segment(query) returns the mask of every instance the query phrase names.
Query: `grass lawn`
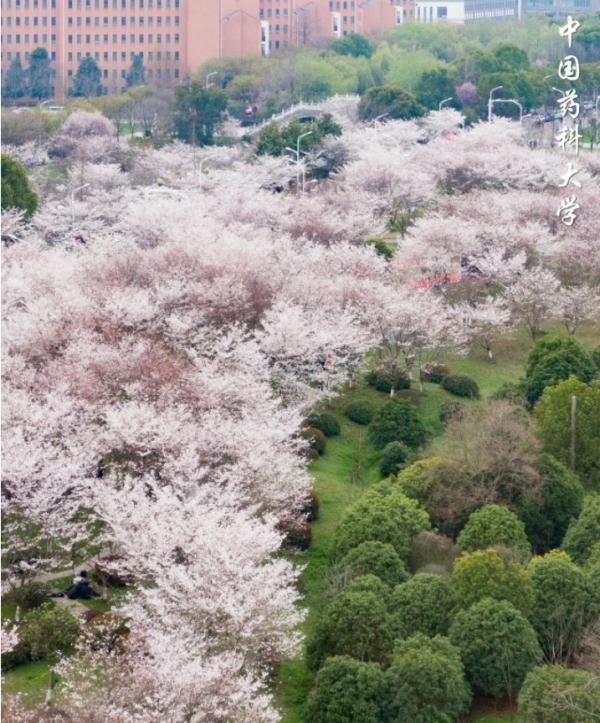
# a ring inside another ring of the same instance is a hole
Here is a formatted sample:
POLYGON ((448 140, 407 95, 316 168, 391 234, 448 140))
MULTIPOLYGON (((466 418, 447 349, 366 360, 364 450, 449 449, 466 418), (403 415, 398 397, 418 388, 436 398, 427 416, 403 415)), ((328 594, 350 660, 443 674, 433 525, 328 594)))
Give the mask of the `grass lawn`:
POLYGON ((44 701, 48 682, 48 678, 49 664, 45 661, 35 661, 22 664, 13 669, 2 674, 2 692, 7 695, 22 694, 24 703, 31 705, 35 705, 44 701))
MULTIPOLYGON (((379 407, 388 399, 387 395, 379 393, 370 388, 360 386, 348 390, 338 398, 332 401, 329 409, 337 418, 342 428, 339 436, 328 439, 325 454, 310 465, 310 471, 315 480, 315 488, 320 500, 319 518, 312 526, 313 537, 311 547, 297 559, 306 566, 301 578, 301 589, 307 609, 307 617, 302 631, 310 636, 326 595, 326 574, 334 532, 346 508, 358 498, 367 486, 379 480, 378 464, 379 454, 367 441, 366 429, 346 419, 343 413, 346 404, 352 399, 367 399, 379 407)), ((439 417, 440 407, 444 401, 458 400, 466 404, 481 404, 506 382, 515 382, 524 375, 527 355, 534 344, 524 329, 520 329, 498 340, 494 352, 494 359, 490 361, 483 350, 475 349, 469 355, 450 359, 448 364, 452 372, 470 375, 479 385, 482 399, 478 401, 464 400, 449 394, 438 385, 426 384, 418 405, 423 420, 432 436, 430 444, 424 451, 425 455, 434 454, 443 448, 442 427, 439 417)), ((283 714, 283 723, 303 723, 305 700, 312 683, 312 675, 301 658, 284 662, 280 667, 278 684, 275 690, 276 701, 283 714)), ((480 715, 474 710, 468 720, 479 723, 513 720, 512 711, 482 711, 480 715)), ((578 331, 577 338, 590 349, 596 346, 600 338, 598 325, 587 325, 578 331)), ((548 325, 548 332, 563 332, 561 327, 548 325)))

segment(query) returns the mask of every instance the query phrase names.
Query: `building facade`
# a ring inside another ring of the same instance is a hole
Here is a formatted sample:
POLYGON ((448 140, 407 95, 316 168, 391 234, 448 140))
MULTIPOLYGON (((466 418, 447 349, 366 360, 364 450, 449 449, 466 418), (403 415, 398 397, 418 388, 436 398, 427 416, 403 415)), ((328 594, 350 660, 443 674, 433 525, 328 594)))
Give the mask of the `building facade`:
POLYGON ((519 4, 520 0, 417 0, 414 19, 418 22, 427 23, 437 23, 441 22, 462 24, 486 18, 493 19, 516 19, 519 15, 520 9, 519 4))
POLYGON ((93 57, 101 69, 103 90, 107 93, 120 92, 126 85, 126 76, 135 55, 142 54, 147 83, 159 85, 173 85, 207 60, 222 57, 242 57, 268 51, 266 30, 259 17, 259 0, 2 0, 2 72, 6 72, 12 61, 18 57, 25 68, 32 51, 39 47, 45 47, 51 60, 54 74, 54 96, 63 99, 72 85, 80 61, 87 56, 93 57))

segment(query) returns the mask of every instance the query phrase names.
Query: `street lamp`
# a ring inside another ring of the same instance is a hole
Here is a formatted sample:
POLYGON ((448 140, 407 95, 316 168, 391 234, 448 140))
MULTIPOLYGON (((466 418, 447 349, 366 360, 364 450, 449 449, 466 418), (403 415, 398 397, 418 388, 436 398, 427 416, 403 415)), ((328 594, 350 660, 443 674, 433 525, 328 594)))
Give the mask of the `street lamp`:
POLYGON ((517 100, 515 99, 494 99, 493 102, 498 103, 512 103, 518 106, 520 114, 519 118, 519 122, 522 123, 523 113, 523 107, 521 103, 517 100))
MULTIPOLYGON (((296 189, 298 189, 300 182, 300 143, 303 138, 313 133, 313 131, 308 131, 299 135, 297 138, 296 148, 286 147, 286 151, 287 150, 295 154, 296 158, 296 189)), ((304 183, 303 181, 302 191, 304 194, 304 183)))
POLYGON ((374 125, 378 122, 389 116, 389 112, 385 112, 387 113, 383 113, 375 117, 373 123, 375 124, 374 125))
POLYGON ((211 87, 210 79, 213 75, 214 76, 218 75, 218 71, 215 71, 208 73, 205 78, 205 88, 207 88, 211 87))
POLYGON ((502 84, 501 86, 497 86, 491 89, 489 94, 488 103, 488 122, 492 122, 492 110, 493 98, 493 94, 495 91, 503 88, 502 84))
POLYGON ((439 102, 438 109, 440 111, 441 111, 444 104, 454 99, 452 98, 454 97, 448 97, 439 102))

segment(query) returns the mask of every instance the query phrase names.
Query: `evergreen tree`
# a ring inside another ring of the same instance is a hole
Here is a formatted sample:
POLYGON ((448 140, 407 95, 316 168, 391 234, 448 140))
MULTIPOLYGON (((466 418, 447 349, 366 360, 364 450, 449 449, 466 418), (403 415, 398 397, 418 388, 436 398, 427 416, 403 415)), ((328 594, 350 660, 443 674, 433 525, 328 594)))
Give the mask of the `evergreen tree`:
POLYGON ((1 159, 1 204, 2 210, 12 208, 16 208, 25 211, 25 219, 30 218, 37 208, 38 200, 36 195, 31 189, 27 175, 25 170, 21 164, 7 155, 2 154, 1 159))
POLYGON ((222 90, 214 88, 205 88, 203 83, 198 80, 193 80, 187 85, 181 85, 176 89, 175 116, 175 122, 178 136, 184 141, 202 145, 212 144, 214 129, 222 120, 227 107, 227 96, 222 90))
POLYGON ((19 56, 12 60, 12 62, 6 74, 3 89, 3 93, 4 97, 14 99, 23 97, 27 91, 26 75, 22 67, 19 56))
POLYGON ((88 97, 102 94, 101 77, 101 70, 93 58, 89 56, 82 59, 77 70, 74 87, 72 91, 72 95, 78 97, 88 97))
POLYGON ((29 66, 27 72, 29 91, 29 95, 33 98, 41 99, 51 97, 52 93, 52 71, 47 50, 43 48, 37 48, 30 54, 29 66))
POLYGON ((143 63, 143 57, 142 53, 134 54, 133 60, 126 77, 127 86, 130 87, 137 86, 145 84, 145 71, 143 63))

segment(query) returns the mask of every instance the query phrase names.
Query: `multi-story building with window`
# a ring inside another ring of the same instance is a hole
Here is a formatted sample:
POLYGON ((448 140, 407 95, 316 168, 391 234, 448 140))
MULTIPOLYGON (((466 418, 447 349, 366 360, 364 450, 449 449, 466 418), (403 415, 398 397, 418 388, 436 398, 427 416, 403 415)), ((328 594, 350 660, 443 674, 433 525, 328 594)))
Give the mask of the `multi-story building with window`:
POLYGON ((61 98, 69 91, 81 59, 89 55, 94 58, 101 70, 104 92, 117 92, 125 86, 125 77, 135 55, 142 54, 146 78, 149 83, 160 85, 175 83, 209 59, 223 57, 241 57, 268 51, 267 29, 261 25, 259 14, 259 0, 2 0, 2 69, 5 73, 14 58, 19 57, 23 66, 27 66, 30 53, 40 46, 47 50, 53 66, 55 96, 61 98))

